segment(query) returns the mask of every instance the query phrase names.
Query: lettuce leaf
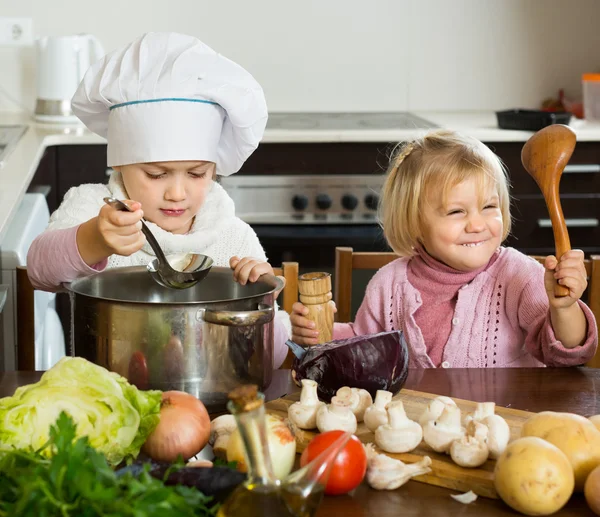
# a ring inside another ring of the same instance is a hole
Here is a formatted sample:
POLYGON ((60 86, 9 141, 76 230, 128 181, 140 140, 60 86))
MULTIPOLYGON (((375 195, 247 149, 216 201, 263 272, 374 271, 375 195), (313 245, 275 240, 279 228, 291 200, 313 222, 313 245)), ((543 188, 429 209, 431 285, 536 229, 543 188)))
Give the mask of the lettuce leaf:
MULTIPOLYGON (((145 440, 158 424, 162 391, 141 391, 130 384, 122 377, 82 358, 65 357, 43 375, 39 382, 18 388, 12 397, 0 398, 0 449, 41 449, 48 440, 51 427, 63 411, 72 418, 77 427, 77 437, 87 436, 91 446, 104 454, 111 465, 117 465, 124 460, 136 458, 145 440)), ((44 454, 51 455, 51 449, 46 449, 44 454)))

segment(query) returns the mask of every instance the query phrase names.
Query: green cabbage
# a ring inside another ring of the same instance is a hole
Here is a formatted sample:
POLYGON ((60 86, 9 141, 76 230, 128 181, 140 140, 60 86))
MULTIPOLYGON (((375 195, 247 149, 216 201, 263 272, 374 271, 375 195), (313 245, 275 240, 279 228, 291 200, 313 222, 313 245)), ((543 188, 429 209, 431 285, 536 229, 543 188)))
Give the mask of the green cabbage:
POLYGON ((110 464, 115 465, 137 456, 144 442, 158 424, 162 391, 141 391, 130 384, 122 377, 82 358, 66 357, 45 373, 37 383, 18 388, 13 396, 0 399, 0 449, 41 449, 49 438, 49 430, 63 410, 71 417, 77 426, 77 437, 84 435, 88 437, 90 445, 104 454, 110 464))

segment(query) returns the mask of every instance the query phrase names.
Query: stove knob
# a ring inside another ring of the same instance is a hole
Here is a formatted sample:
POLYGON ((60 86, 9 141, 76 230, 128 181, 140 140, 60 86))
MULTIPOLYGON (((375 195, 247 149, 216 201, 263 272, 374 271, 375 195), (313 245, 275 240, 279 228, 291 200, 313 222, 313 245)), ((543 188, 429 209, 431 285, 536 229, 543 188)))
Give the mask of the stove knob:
POLYGON ((318 194, 316 198, 316 204, 319 209, 325 210, 330 208, 332 204, 332 200, 330 196, 326 194, 318 194))
POLYGON ((308 206, 309 201, 307 196, 303 195, 295 195, 292 200, 292 205, 294 209, 299 210, 305 210, 308 206))
POLYGON ((344 209, 349 210, 353 210, 357 207, 358 203, 358 201, 357 197, 351 194, 347 194, 342 197, 341 203, 344 209))
POLYGON ((367 194, 365 197, 364 201, 367 208, 371 210, 376 210, 378 207, 379 200, 379 196, 376 194, 367 194))

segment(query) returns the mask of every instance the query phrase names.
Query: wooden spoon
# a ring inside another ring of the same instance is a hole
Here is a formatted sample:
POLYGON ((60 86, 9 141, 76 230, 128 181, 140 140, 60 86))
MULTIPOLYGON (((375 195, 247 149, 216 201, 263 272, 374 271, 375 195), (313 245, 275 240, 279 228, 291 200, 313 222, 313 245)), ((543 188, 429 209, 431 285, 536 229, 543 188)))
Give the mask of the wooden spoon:
MULTIPOLYGON (((576 136, 573 130, 566 125, 554 124, 542 129, 533 135, 525 144, 522 150, 521 157, 523 166, 536 182, 541 190, 545 200, 553 229, 555 244, 555 252, 557 260, 565 253, 571 249, 569 237, 559 197, 559 186, 561 175, 573 152, 576 144, 576 136)), ((566 296, 570 293, 568 288, 557 283, 553 293, 558 297, 566 296)))

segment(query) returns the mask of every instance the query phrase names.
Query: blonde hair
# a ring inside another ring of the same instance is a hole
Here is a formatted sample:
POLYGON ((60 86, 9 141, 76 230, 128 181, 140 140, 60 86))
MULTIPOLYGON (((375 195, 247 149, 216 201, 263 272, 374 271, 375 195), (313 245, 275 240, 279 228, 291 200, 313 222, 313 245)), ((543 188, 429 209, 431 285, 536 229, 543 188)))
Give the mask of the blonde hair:
POLYGON ((483 143, 475 139, 450 130, 437 130, 403 145, 398 145, 392 157, 383 188, 379 210, 379 217, 387 242, 396 253, 402 256, 411 256, 423 233, 423 208, 434 188, 446 199, 450 190, 467 179, 473 179, 478 182, 482 197, 491 184, 495 186, 499 199, 499 206, 503 219, 503 241, 509 235, 511 226, 510 205, 507 173, 500 159, 483 143))

